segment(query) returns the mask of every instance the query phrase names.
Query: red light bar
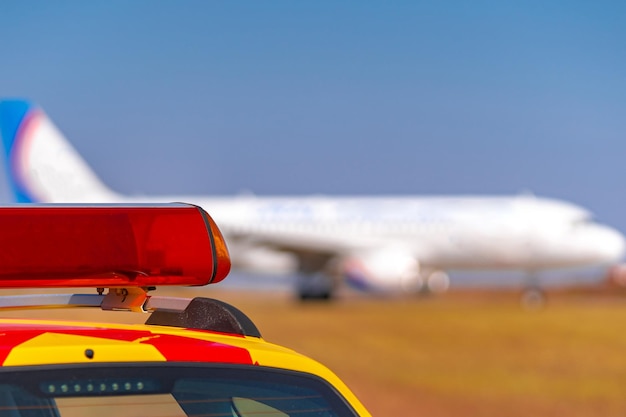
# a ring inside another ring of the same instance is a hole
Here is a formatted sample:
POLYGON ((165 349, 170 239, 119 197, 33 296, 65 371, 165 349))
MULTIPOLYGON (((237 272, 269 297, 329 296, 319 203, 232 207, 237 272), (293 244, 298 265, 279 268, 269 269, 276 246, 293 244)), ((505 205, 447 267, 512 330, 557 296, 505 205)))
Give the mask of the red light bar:
POLYGON ((230 270, 230 260, 223 236, 210 216, 200 207, 183 204, 165 204, 161 205, 44 205, 0 207, 0 288, 99 287, 147 287, 164 285, 199 286, 222 281, 230 270))

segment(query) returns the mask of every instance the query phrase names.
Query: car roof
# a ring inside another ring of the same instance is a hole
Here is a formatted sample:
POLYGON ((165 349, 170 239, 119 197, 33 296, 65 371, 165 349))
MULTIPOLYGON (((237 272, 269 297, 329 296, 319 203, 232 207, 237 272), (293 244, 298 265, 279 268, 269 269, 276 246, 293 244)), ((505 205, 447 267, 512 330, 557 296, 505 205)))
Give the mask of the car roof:
POLYGON ((270 343, 259 337, 209 330, 190 329, 163 325, 106 323, 94 321, 89 322, 37 319, 5 318, 0 320, 0 365, 5 366, 19 366, 67 363, 164 361, 169 362, 209 362, 242 364, 278 367, 309 372, 312 368, 316 370, 322 365, 292 350, 270 343))
MULTIPOLYGON (((170 324, 127 324, 111 322, 22 318, 0 318, 0 370, 26 366, 71 365, 106 363, 196 363, 222 365, 264 367, 305 373, 326 380, 346 398, 361 416, 370 415, 357 398, 341 379, 328 368, 315 360, 286 347, 268 342, 260 334, 248 335, 230 331, 218 331, 210 329, 198 329, 174 326, 170 324)), ((118 313, 103 313, 110 317, 118 313)), ((81 308, 72 310, 79 312, 81 308)))

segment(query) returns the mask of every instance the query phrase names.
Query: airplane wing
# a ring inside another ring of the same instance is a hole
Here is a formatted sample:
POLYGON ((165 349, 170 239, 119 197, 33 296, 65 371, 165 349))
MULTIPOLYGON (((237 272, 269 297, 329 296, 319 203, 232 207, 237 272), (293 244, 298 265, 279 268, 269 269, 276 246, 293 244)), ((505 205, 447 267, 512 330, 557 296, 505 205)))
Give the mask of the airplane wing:
POLYGON ((227 227, 223 227, 223 232, 229 239, 237 241, 245 241, 250 244, 261 245, 277 250, 294 253, 315 253, 324 254, 330 256, 348 253, 352 251, 365 248, 369 246, 365 243, 361 243, 357 244, 352 240, 329 234, 280 231, 237 231, 231 230, 227 227))
POLYGON ((306 233, 266 231, 257 231, 235 232, 222 228, 228 242, 240 247, 244 245, 250 247, 262 247, 277 251, 289 253, 297 258, 297 268, 300 273, 309 274, 325 271, 332 260, 342 257, 356 249, 353 242, 333 236, 315 233, 306 233))

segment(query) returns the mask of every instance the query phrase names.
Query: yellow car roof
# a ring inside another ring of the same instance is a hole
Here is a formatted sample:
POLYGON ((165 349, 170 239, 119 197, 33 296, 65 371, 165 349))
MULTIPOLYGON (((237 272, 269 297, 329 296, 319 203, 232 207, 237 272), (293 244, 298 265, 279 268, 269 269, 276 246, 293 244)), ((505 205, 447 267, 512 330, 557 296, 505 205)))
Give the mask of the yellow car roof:
MULTIPOLYGON (((5 368, 14 367, 69 364, 110 363, 140 363, 169 362, 241 365, 255 367, 268 367, 311 374, 329 382, 351 405, 360 416, 369 416, 368 412, 345 384, 328 368, 316 361, 285 347, 264 341, 259 332, 255 335, 240 334, 236 331, 222 331, 176 327, 170 324, 125 324, 94 322, 4 318, 0 320, 0 365, 5 368)), ((256 328, 247 330, 254 333, 256 328)), ((212 302, 218 300, 204 299, 212 302)))

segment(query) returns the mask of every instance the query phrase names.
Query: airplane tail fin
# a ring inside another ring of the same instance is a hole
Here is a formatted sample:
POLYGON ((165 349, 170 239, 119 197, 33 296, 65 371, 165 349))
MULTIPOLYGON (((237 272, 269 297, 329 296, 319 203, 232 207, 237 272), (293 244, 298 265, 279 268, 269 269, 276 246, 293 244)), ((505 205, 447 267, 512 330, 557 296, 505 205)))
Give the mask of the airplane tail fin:
POLYGON ((8 180, 14 194, 15 202, 22 203, 35 203, 112 202, 120 200, 120 196, 105 186, 85 161, 50 120, 42 109, 25 100, 0 100, 0 132, 5 153, 5 165, 7 169, 8 180))

